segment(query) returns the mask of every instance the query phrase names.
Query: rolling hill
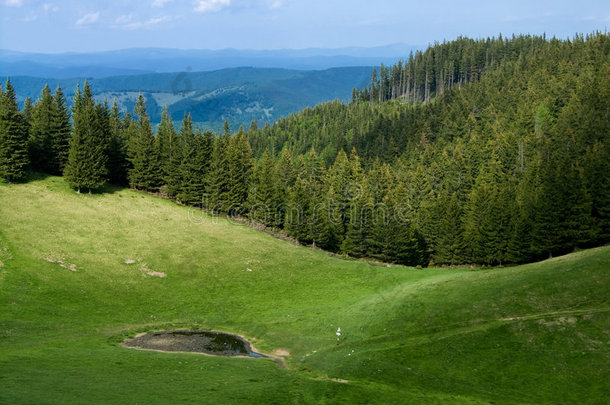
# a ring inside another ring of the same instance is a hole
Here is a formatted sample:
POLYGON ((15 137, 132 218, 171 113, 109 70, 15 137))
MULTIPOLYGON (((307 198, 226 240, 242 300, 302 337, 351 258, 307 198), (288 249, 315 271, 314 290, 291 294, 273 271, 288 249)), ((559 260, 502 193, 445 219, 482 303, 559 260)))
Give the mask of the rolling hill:
POLYGON ((107 188, 103 194, 76 195, 60 177, 35 177, 25 184, 0 185, 0 403, 35 403, 279 403, 574 403, 589 404, 604 403, 610 394, 610 304, 608 300, 610 247, 600 247, 529 265, 501 268, 415 268, 379 266, 331 257, 322 251, 296 246, 227 219, 207 216, 194 210, 129 189, 107 188), (286 354, 287 370, 266 359, 217 357, 194 354, 136 351, 118 346, 123 339, 142 331, 192 327, 244 334, 261 352, 286 354))
POLYGON ((320 48, 302 49, 254 50, 225 49, 215 50, 196 50, 161 48, 145 48, 125 49, 101 52, 48 54, 19 52, 0 49, 0 76, 10 76, 25 75, 37 77, 54 77, 58 78, 87 77, 98 78, 121 75, 145 73, 161 73, 187 71, 207 71, 248 66, 258 68, 277 68, 303 70, 322 70, 339 67, 360 66, 374 66, 380 63, 391 64, 408 57, 409 53, 422 47, 402 44, 395 44, 386 46, 367 48, 360 47, 325 49, 320 48))
MULTIPOLYGON (((132 111, 140 91, 145 95, 149 114, 152 122, 159 122, 163 106, 167 105, 174 120, 180 123, 185 112, 192 114, 193 121, 209 128, 219 129, 226 118, 235 130, 240 125, 247 126, 254 118, 261 123, 272 122, 278 118, 325 101, 337 99, 348 100, 354 87, 362 87, 370 81, 371 67, 345 67, 323 70, 304 71, 273 68, 236 68, 205 72, 154 73, 138 75, 116 76, 89 80, 93 92, 100 101, 107 99, 111 103, 116 98, 122 111, 132 111)), ((57 85, 61 86, 70 103, 78 82, 83 84, 86 78, 58 79, 49 79, 26 76, 16 76, 11 78, 21 104, 26 97, 38 98, 43 87, 47 82, 53 91, 57 85)))

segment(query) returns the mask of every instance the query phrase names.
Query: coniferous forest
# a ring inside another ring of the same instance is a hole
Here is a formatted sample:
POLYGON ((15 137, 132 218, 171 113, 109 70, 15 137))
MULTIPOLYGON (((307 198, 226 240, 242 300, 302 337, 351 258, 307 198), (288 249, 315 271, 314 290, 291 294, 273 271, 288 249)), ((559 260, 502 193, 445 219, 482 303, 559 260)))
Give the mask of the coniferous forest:
POLYGON ((562 40, 531 36, 477 40, 465 38, 434 45, 393 66, 374 69, 369 88, 354 89, 351 103, 331 102, 307 109, 259 129, 256 121, 232 134, 227 123, 221 134, 194 128, 189 114, 176 126, 166 109, 155 134, 148 117, 144 98, 140 96, 133 113, 120 112, 116 103, 97 103, 87 81, 78 89, 70 112, 61 89, 44 88, 35 103, 28 99, 20 112, 12 83, 7 80, 0 96, 0 177, 8 182, 23 181, 29 170, 63 176, 77 192, 102 191, 106 182, 161 194, 187 205, 200 206, 207 211, 243 217, 266 226, 280 229, 300 242, 346 255, 411 265, 503 264, 528 262, 610 242, 610 36, 604 32, 562 40))

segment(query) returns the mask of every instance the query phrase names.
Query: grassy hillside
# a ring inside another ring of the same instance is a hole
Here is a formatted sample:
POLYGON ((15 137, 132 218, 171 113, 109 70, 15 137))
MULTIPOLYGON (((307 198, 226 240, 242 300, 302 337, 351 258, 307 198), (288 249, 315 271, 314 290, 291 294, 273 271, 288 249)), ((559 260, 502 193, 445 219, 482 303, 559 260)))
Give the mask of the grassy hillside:
MULTIPOLYGON (((240 124, 246 127, 254 118, 261 123, 273 121, 281 117, 319 103, 337 99, 348 100, 354 87, 363 87, 370 79, 371 67, 346 67, 317 71, 302 71, 296 70, 246 67, 204 72, 156 73, 89 79, 92 90, 99 102, 106 99, 111 103, 116 98, 121 109, 125 112, 132 111, 140 91, 144 94, 152 122, 159 123, 163 106, 167 105, 174 120, 180 123, 185 112, 192 115, 194 121, 213 129, 221 129, 225 119, 229 121, 236 132, 240 124)), ((21 103, 27 96, 35 100, 39 97, 46 82, 54 90, 59 83, 71 105, 77 83, 83 84, 86 78, 58 79, 48 79, 24 76, 10 77, 21 103)))
POLYGON ((603 403, 610 394, 610 293, 610 247, 599 248, 520 267, 485 269, 435 269, 389 268, 337 259, 307 248, 294 246, 244 226, 222 219, 201 216, 198 212, 127 189, 110 189, 100 195, 77 195, 59 178, 49 176, 18 185, 0 185, 0 387, 0 403, 237 403, 246 400, 261 403, 574 403, 603 403), (125 338, 139 332, 178 327, 215 329, 243 334, 263 353, 288 350, 287 370, 267 359, 227 358, 188 354, 136 351, 117 346, 125 338), (343 333, 338 341, 334 333, 339 326, 343 333))

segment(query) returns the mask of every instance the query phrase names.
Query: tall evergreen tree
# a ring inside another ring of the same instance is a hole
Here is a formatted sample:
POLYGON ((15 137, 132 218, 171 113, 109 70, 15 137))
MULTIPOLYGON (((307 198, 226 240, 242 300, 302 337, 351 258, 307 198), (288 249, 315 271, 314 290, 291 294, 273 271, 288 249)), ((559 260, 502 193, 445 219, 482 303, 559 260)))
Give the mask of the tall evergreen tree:
POLYGON ((272 157, 268 150, 265 150, 262 157, 254 168, 251 178, 250 187, 248 197, 248 213, 250 220, 264 224, 266 226, 277 226, 278 221, 276 217, 277 213, 278 204, 275 191, 276 183, 276 174, 272 157))
POLYGON ((505 194, 505 190, 501 190, 503 174, 499 159, 494 149, 492 157, 481 171, 476 181, 468 202, 465 223, 465 237, 471 252, 472 261, 487 264, 500 264, 504 262, 508 238, 508 216, 510 215, 505 194))
POLYGON ((106 179, 107 171, 107 145, 105 141, 105 136, 102 132, 103 128, 88 82, 85 82, 82 94, 77 87, 74 100, 73 120, 74 122, 73 135, 70 141, 70 147, 67 163, 64 170, 64 176, 69 184, 79 192, 84 188, 90 190, 97 189, 103 185, 106 179))
POLYGON ((36 101, 31 116, 28 146, 30 162, 33 169, 49 173, 55 171, 53 166, 54 154, 52 143, 52 136, 53 110, 53 98, 48 84, 45 84, 40 99, 36 101))
POLYGON ((4 90, 0 94, 0 178, 7 182, 14 182, 23 180, 26 175, 26 170, 29 163, 27 147, 27 138, 28 140, 27 126, 18 108, 15 92, 10 80, 7 79, 4 90))
POLYGON ((610 172, 610 147, 610 143, 603 144, 597 140, 588 151, 585 160, 586 164, 585 171, 585 176, 588 192, 591 197, 592 209, 591 213, 594 230, 594 235, 593 239, 597 244, 610 243, 610 176, 606 175, 610 172))
POLYGON ((149 191, 157 191, 161 184, 161 171, 158 153, 158 147, 150 123, 146 110, 146 101, 140 92, 133 114, 135 119, 133 123, 134 138, 131 143, 130 158, 132 167, 129 171, 129 182, 131 187, 138 189, 149 191))
POLYGON ((172 119, 167 106, 165 106, 162 111, 161 117, 161 121, 159 125, 157 136, 159 148, 159 156, 164 178, 166 178, 169 174, 172 158, 174 151, 179 145, 177 145, 177 138, 172 119))
POLYGON ((208 176, 209 192, 211 209, 216 212, 226 212, 229 208, 229 176, 228 153, 229 140, 228 123, 225 122, 225 132, 214 140, 210 170, 208 176))
POLYGON ((28 128, 31 123, 31 122, 34 106, 33 106, 31 97, 27 97, 24 101, 24 107, 22 113, 24 120, 28 126, 28 128))
POLYGON ((230 138, 228 148, 227 154, 229 181, 228 202, 231 211, 235 213, 244 213, 248 194, 249 183, 252 169, 252 152, 244 131, 241 126, 238 133, 230 138))
POLYGON ((70 113, 66 103, 66 99, 60 86, 58 84, 53 97, 53 106, 51 132, 51 142, 54 156, 52 174, 62 174, 67 162, 70 146, 70 140, 72 133, 72 126, 70 122, 70 113))
POLYGON ((308 214, 311 208, 312 200, 307 185, 306 181, 299 176, 290 191, 287 201, 285 209, 284 229, 291 235, 295 237, 300 243, 311 243, 312 239, 310 229, 307 222, 309 219, 308 214))
POLYGON ((175 198, 187 204, 194 205, 198 205, 204 203, 203 199, 206 193, 206 178, 208 174, 210 155, 210 149, 205 143, 204 137, 200 130, 193 131, 191 118, 188 114, 184 119, 180 130, 179 137, 182 142, 182 146, 181 161, 179 169, 181 181, 180 191, 175 198))
POLYGON ((110 183, 118 185, 128 185, 127 174, 128 170, 127 151, 127 136, 126 132, 125 121, 121 118, 121 114, 115 98, 109 114, 108 120, 110 135, 108 150, 108 175, 110 183))

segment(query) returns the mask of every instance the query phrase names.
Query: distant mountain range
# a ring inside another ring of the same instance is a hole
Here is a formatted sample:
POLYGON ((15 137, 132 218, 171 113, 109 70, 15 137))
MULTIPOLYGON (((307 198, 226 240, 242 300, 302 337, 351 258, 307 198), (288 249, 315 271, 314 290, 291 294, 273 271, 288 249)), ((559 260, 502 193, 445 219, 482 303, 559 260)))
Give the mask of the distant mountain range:
POLYGON ((21 104, 27 96, 37 100, 45 83, 53 89, 60 84, 70 103, 77 83, 88 79, 98 100, 107 99, 110 103, 116 98, 122 111, 131 111, 139 92, 143 93, 147 100, 149 113, 153 122, 159 122, 162 107, 167 105, 174 120, 179 122, 185 112, 191 113, 194 121, 207 128, 219 129, 226 118, 235 130, 238 125, 247 125, 254 118, 262 124, 318 103, 335 99, 348 100, 354 87, 361 88, 369 83, 372 67, 383 63, 389 65, 408 57, 409 53, 420 48, 401 44, 372 48, 253 50, 191 50, 148 48, 128 49, 104 52, 55 54, 25 53, 0 49, 0 78, 10 77, 14 84, 21 104))
POLYGON ((29 75, 27 76, 61 78, 84 77, 100 78, 121 75, 190 71, 207 71, 238 67, 277 68, 304 70, 320 70, 338 67, 357 66, 375 66, 381 63, 392 64, 407 57, 411 51, 422 48, 401 44, 397 44, 381 47, 328 49, 316 48, 295 50, 291 49, 275 50, 238 50, 234 49, 214 50, 188 50, 157 48, 142 48, 90 53, 71 53, 55 54, 27 53, 5 50, 0 50, 0 76, 29 75))
MULTIPOLYGON (((110 104, 115 98, 123 112, 131 112, 139 93, 143 93, 147 101, 148 112, 153 123, 159 123, 163 106, 167 105, 175 122, 179 124, 185 113, 191 113, 194 122, 206 128, 220 129, 226 118, 234 131, 241 125, 247 126, 255 118, 261 125, 318 103, 335 99, 348 100, 354 87, 362 88, 369 83, 373 67, 342 67, 333 69, 307 71, 275 68, 234 68, 203 72, 151 73, 147 74, 115 76, 102 78, 88 78, 96 99, 100 101, 107 100, 110 104)), ((46 82, 53 92, 59 84, 71 105, 77 83, 83 84, 86 78, 54 79, 26 76, 10 76, 20 103, 27 97, 38 99, 46 82)))

